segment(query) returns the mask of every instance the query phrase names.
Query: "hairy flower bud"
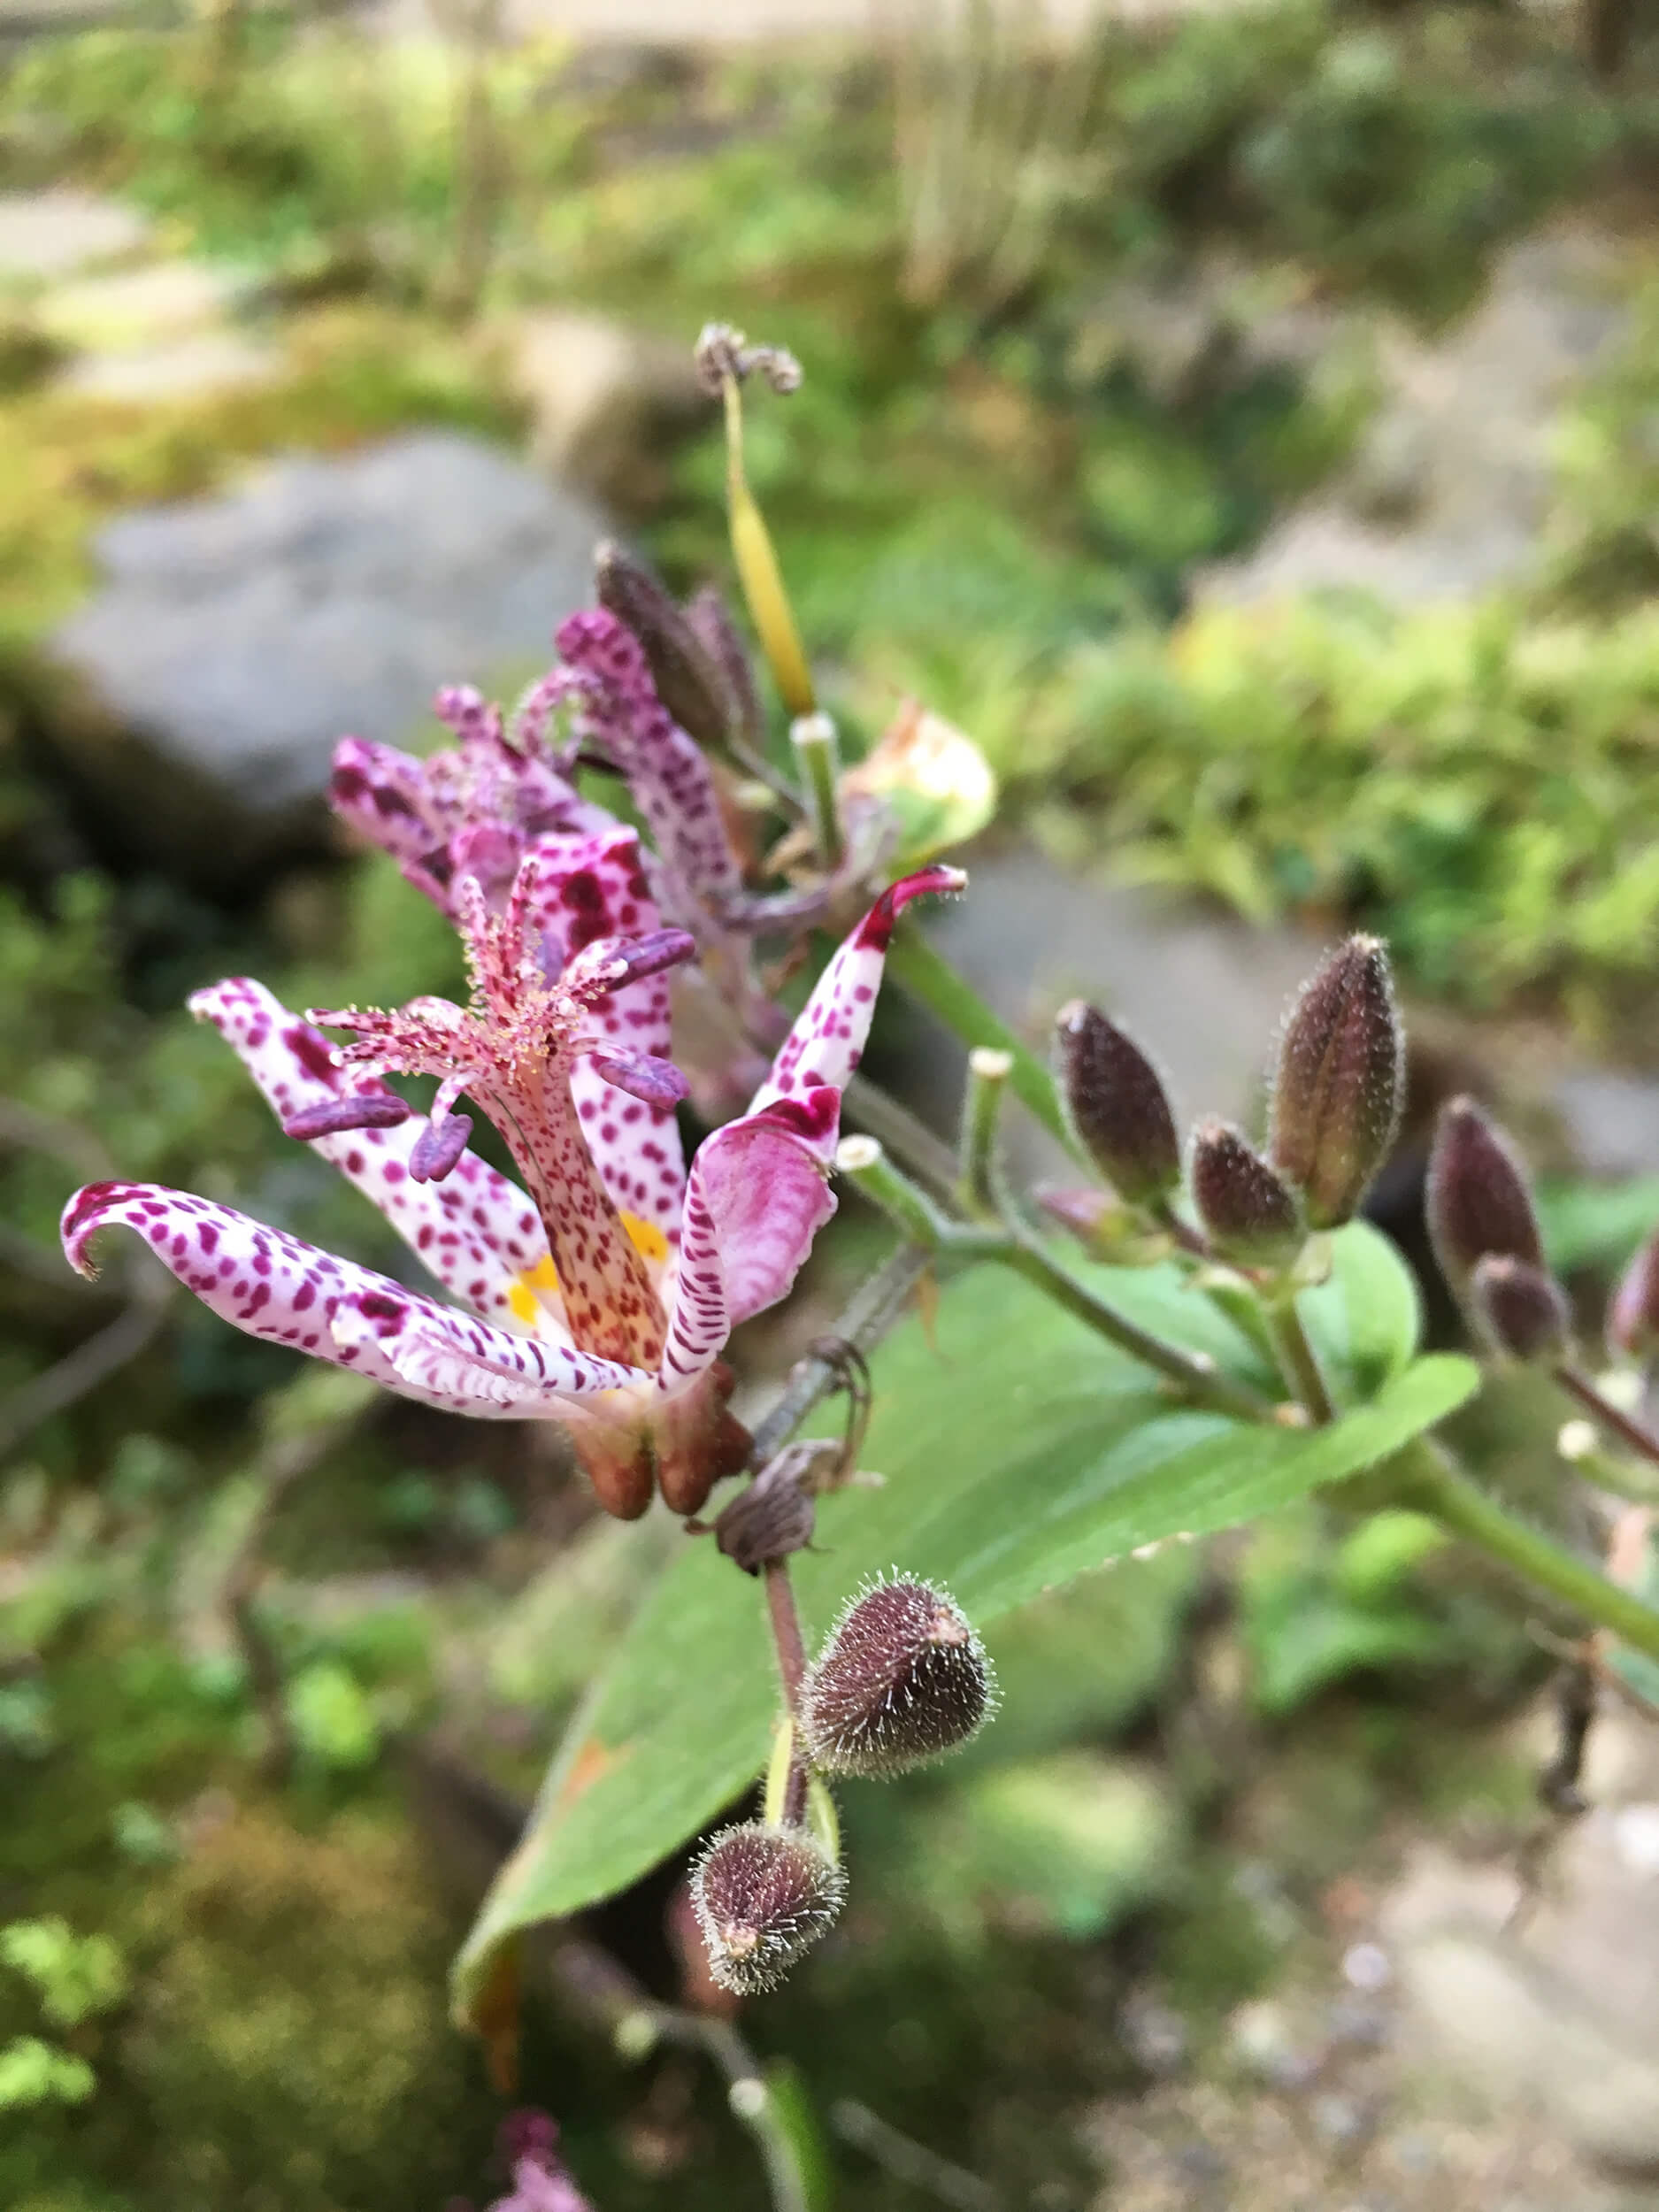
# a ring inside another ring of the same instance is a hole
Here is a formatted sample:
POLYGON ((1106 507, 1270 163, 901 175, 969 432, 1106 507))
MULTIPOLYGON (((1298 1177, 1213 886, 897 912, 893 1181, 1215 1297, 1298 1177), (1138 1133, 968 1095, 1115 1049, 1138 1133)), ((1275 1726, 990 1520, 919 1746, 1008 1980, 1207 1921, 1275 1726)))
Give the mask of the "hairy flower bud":
POLYGON ((1063 1007, 1056 1019, 1056 1053, 1061 1093, 1076 1136, 1094 1162, 1125 1202, 1141 1205, 1168 1194, 1179 1183, 1180 1167, 1179 1140, 1168 1096, 1159 1075, 1143 1053, 1104 1013, 1078 999, 1063 1007))
POLYGON ((1471 1276, 1468 1297, 1471 1319, 1493 1348, 1512 1359, 1526 1363, 1552 1361, 1566 1351, 1571 1328, 1571 1312, 1563 1290, 1547 1271, 1506 1255, 1486 1254, 1477 1263, 1471 1276))
POLYGON ((599 603, 631 631, 642 649, 657 696, 675 722, 701 744, 716 751, 728 742, 734 711, 724 673, 652 569, 625 548, 609 540, 601 545, 595 559, 599 603))
POLYGON ((1330 1229, 1349 1220, 1391 1148, 1398 1125, 1404 1089, 1404 1048, 1385 947, 1376 938, 1356 935, 1338 949, 1302 987, 1285 1022, 1273 1086, 1270 1157, 1274 1168, 1302 1194, 1307 1222, 1314 1229, 1330 1229))
POLYGON ((989 1662, 971 1624, 949 1595, 911 1577, 900 1577, 877 1584, 851 1599, 803 1685, 799 1707, 803 1733, 814 1764, 833 1776, 890 1776, 941 1755, 972 1738, 992 1709, 995 1686, 989 1662))
POLYGON ((1304 1238, 1302 1219, 1294 1194, 1271 1165, 1250 1147, 1239 1129, 1214 1118, 1200 1124, 1193 1137, 1190 1164, 1192 1201, 1205 1231, 1218 1253, 1244 1265, 1269 1267, 1285 1264, 1294 1257, 1304 1238))
POLYGON ((1463 1299, 1477 1264, 1486 1254, 1508 1257, 1545 1272, 1541 1238, 1526 1175, 1509 1141, 1471 1098, 1462 1095, 1442 1108, 1430 1158, 1425 1204, 1429 1236, 1437 1260, 1452 1290, 1463 1299))
POLYGON ((751 1822, 726 1829, 711 1839, 692 1876, 692 1902, 706 1944, 712 1977, 723 1988, 746 1995, 775 1986, 800 1957, 826 1935, 840 1912, 845 1892, 844 1872, 806 1831, 751 1822))
POLYGON ((735 719, 736 733, 751 747, 764 744, 764 719, 749 660, 738 629, 718 589, 706 585, 692 595, 683 611, 688 626, 721 674, 735 719))
POLYGON ((1659 1230, 1647 1237, 1631 1260, 1610 1302, 1606 1317, 1606 1333, 1609 1348, 1632 1359, 1647 1360, 1659 1351, 1659 1230))

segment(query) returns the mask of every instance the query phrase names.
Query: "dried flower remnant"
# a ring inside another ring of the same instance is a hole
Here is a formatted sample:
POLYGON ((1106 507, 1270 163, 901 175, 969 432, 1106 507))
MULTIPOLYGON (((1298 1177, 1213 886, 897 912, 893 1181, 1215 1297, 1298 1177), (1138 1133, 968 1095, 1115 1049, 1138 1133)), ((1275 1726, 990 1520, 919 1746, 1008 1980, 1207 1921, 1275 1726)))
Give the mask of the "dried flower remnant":
POLYGON ((1425 1202, 1428 1231, 1436 1258, 1454 1294, 1464 1298, 1475 1267, 1487 1255, 1509 1257, 1539 1271, 1545 1268, 1541 1238, 1527 1174, 1511 1142, 1472 1099, 1463 1095, 1448 1102, 1441 1111, 1431 1155, 1425 1202))
POLYGON ((1397 1131, 1404 1092, 1404 1038, 1395 1006, 1386 952, 1379 939, 1356 935, 1332 954, 1299 992, 1284 1025, 1272 1094, 1271 1164, 1300 1193, 1310 1227, 1334 1229, 1352 1217, 1386 1157, 1397 1131))
POLYGON ((711 1840, 693 1873, 691 1896, 716 1982, 737 1994, 757 1993, 776 1986, 793 1965, 827 1933, 840 1913, 845 1894, 845 1875, 812 1835, 799 1828, 751 1822, 725 1830, 711 1840))
POLYGON ((969 1740, 983 1724, 995 1702, 991 1665, 973 1627, 949 1594, 914 1578, 900 1576, 877 1584, 850 1600, 803 1685, 800 1707, 803 1733, 814 1764, 829 1774, 866 1777, 891 1776, 941 1756, 969 1740))
POLYGON ((1069 1002, 1056 1017, 1056 1056, 1062 1097, 1076 1136, 1098 1169, 1125 1201, 1141 1206, 1164 1198, 1178 1187, 1180 1177, 1179 1145, 1172 1112, 1163 1079, 1141 1049, 1101 1010, 1079 1000, 1069 1002))
POLYGON ((1213 1118, 1200 1124, 1193 1138, 1189 1172, 1193 1202, 1203 1227, 1218 1253, 1245 1267, 1279 1268, 1294 1259, 1303 1240, 1302 1221, 1294 1194, 1271 1165, 1249 1146, 1239 1129, 1213 1118))

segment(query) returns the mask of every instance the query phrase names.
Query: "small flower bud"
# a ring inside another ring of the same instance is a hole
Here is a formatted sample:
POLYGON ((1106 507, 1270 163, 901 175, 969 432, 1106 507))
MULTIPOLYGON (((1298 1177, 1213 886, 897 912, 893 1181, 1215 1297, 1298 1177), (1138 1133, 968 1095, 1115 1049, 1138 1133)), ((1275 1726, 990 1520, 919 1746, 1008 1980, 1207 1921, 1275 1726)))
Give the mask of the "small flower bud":
POLYGON ((1479 1332, 1494 1349, 1512 1359, 1525 1363, 1548 1362, 1560 1357, 1567 1348, 1571 1317, 1564 1292, 1547 1271, 1506 1255, 1486 1254, 1477 1263, 1471 1277, 1468 1294, 1471 1317, 1479 1332))
POLYGON ((631 631, 642 649, 657 696, 674 721, 700 744, 717 751, 728 742, 734 710, 724 673, 651 568, 626 549, 609 540, 601 545, 595 558, 596 589, 600 603, 631 631))
POLYGON ((1200 1124, 1193 1138, 1190 1165, 1191 1195, 1203 1228, 1220 1254, 1244 1265, 1269 1267, 1285 1264, 1295 1256, 1304 1239, 1297 1201, 1288 1187, 1233 1125, 1213 1119, 1200 1124))
POLYGON ((1171 1105, 1161 1078, 1144 1054, 1104 1013, 1079 1000, 1064 1006, 1056 1020, 1056 1052, 1061 1093, 1075 1133, 1093 1161, 1125 1202, 1142 1205, 1175 1189, 1181 1175, 1179 1141, 1171 1105))
POLYGON ((912 1577, 877 1584, 850 1601, 803 1685, 799 1707, 803 1732, 814 1764, 833 1776, 890 1776, 937 1757, 969 1740, 983 1724, 994 1701, 994 1681, 988 1659, 970 1622, 948 1594, 912 1577))
POLYGON ((1651 1233, 1629 1263, 1609 1304, 1606 1318, 1606 1335, 1610 1350, 1634 1360, 1649 1360, 1659 1351, 1659 1233, 1651 1233))
POLYGON ((1476 1263, 1487 1254, 1509 1257, 1544 1272, 1542 1244, 1527 1177, 1510 1143, 1471 1098, 1452 1099, 1441 1110, 1429 1164, 1425 1204, 1429 1236, 1437 1261, 1455 1295, 1465 1296, 1476 1263))
POLYGON ((725 602, 716 587, 705 586, 694 594, 686 604, 685 616, 689 627, 720 672, 734 717, 737 732, 751 747, 764 742, 764 721, 752 670, 744 645, 725 602))
POLYGON ((800 1957, 826 1934, 840 1912, 846 1887, 843 1871, 806 1831, 750 1822, 722 1831, 709 1844, 692 1877, 691 1900, 707 1947, 712 1977, 722 1987, 742 1995, 774 1987, 800 1957))
POLYGON ((1356 935, 1331 955, 1301 990, 1285 1022, 1273 1087, 1270 1156, 1279 1172, 1302 1194, 1307 1221, 1315 1229, 1330 1229, 1349 1220, 1391 1148, 1397 1130, 1404 1088, 1403 1033, 1395 1007, 1386 949, 1376 938, 1356 935))

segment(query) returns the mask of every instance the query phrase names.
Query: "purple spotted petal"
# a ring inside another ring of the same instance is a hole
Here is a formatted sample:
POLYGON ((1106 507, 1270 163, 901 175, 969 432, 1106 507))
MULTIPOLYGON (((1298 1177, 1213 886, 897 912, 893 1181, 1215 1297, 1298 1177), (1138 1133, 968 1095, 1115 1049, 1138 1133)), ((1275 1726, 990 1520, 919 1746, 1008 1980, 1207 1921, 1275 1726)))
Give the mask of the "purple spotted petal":
POLYGON ((366 1375, 399 1394, 445 1409, 487 1418, 559 1418, 564 1399, 641 1383, 638 1371, 576 1353, 568 1347, 511 1335, 475 1317, 415 1295, 390 1279, 200 1197, 156 1186, 110 1182, 86 1187, 71 1199, 61 1221, 65 1256, 82 1274, 96 1273, 88 1248, 103 1229, 122 1225, 138 1233, 181 1283, 218 1315, 248 1333, 366 1375))
MULTIPOLYGON (((903 879, 883 893, 831 960, 778 1054, 769 1077, 752 1101, 750 1111, 826 1085, 840 1093, 856 1069, 867 1038, 895 922, 905 905, 919 895, 960 891, 967 880, 962 871, 938 864, 903 879)), ((831 1127, 828 1151, 818 1155, 826 1162, 834 1150, 835 1131, 831 1127)))
POLYGON ((634 635, 607 611, 592 609, 569 617, 556 634, 559 657, 583 681, 576 692, 579 727, 607 754, 627 782, 669 876, 698 902, 735 893, 741 888, 741 872, 726 829, 708 761, 698 745, 674 723, 657 695, 642 651, 634 635))
MULTIPOLYGON (((587 949, 617 938, 658 941, 658 918, 642 872, 637 832, 618 826, 590 838, 542 841, 537 847, 536 900, 528 925, 549 941, 557 964, 575 963, 587 949)), ((584 1136, 612 1203, 651 1224, 672 1243, 677 1239, 685 1186, 684 1152, 672 1106, 619 1097, 591 1055, 582 1055, 571 1068, 571 1088, 584 1136)), ((671 1050, 670 997, 667 973, 658 970, 595 1000, 583 1025, 595 1040, 617 1052, 667 1060, 671 1050)))
MULTIPOLYGON (((319 1138, 312 1148, 342 1171, 383 1213, 445 1289, 490 1320, 511 1321, 507 1289, 519 1271, 537 1270, 549 1257, 545 1232, 529 1200, 518 1187, 472 1155, 464 1154, 447 1179, 422 1184, 411 1178, 410 1159, 430 1125, 419 1116, 400 1127, 319 1138)), ((289 1011, 257 981, 238 977, 198 992, 190 1002, 192 1012, 213 1024, 234 1047, 281 1121, 347 1094, 349 1076, 335 1064, 335 1048, 319 1030, 289 1011)), ((351 1086, 357 1093, 391 1092, 352 1072, 351 1086)))
POLYGON ((419 862, 443 840, 444 829, 431 802, 425 764, 397 749, 346 736, 334 748, 328 800, 334 810, 367 840, 403 862, 419 862))
POLYGON ((662 1387, 673 1392, 718 1357, 733 1327, 786 1296, 818 1233, 837 1209, 823 1162, 833 1151, 840 1094, 826 1087, 742 1118, 713 1133, 696 1151, 688 1179, 679 1266, 661 1372, 662 1387))

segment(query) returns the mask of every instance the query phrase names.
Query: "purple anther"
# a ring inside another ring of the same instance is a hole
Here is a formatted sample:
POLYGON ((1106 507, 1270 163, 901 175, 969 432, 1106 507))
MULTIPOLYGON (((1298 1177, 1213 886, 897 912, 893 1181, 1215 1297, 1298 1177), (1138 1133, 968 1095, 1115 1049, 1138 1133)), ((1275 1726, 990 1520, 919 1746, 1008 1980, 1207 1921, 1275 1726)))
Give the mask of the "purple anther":
POLYGON ((465 1114, 449 1114, 440 1122, 430 1122, 416 1141, 410 1154, 408 1167, 411 1179, 419 1183, 442 1181, 457 1165, 465 1149, 473 1127, 472 1118, 465 1114))
POLYGON ((320 1102, 285 1119, 281 1125, 284 1135, 303 1141, 357 1131, 395 1127, 410 1118, 413 1110, 399 1095, 385 1091, 368 1094, 353 1094, 320 1102))
POLYGON ((664 1057, 601 1043, 591 1048, 588 1057, 607 1082, 650 1106, 670 1110, 689 1094, 689 1081, 678 1067, 664 1057))
POLYGON ((696 941, 687 931, 666 927, 637 938, 612 937, 595 940, 574 956, 559 979, 564 988, 586 1003, 593 1002, 695 957, 696 941))

